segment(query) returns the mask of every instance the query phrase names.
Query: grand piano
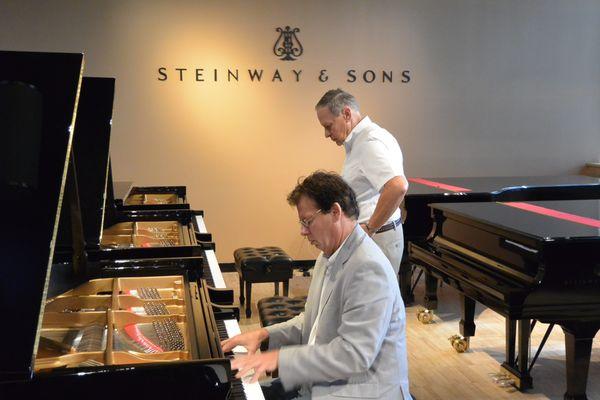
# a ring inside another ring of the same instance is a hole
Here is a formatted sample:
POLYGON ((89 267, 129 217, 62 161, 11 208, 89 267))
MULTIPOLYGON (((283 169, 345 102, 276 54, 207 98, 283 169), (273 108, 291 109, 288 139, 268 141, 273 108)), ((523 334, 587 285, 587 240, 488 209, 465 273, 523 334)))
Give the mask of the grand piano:
MULTIPOLYGON (((0 359, 0 399, 26 395, 48 398, 99 398, 134 395, 179 399, 216 398, 262 398, 245 396, 246 386, 232 379, 231 371, 219 343, 229 331, 220 334, 206 281, 223 281, 217 266, 213 266, 214 249, 197 257, 165 258, 89 262, 82 245, 73 244, 73 259, 55 260, 55 250, 67 230, 73 243, 81 241, 83 229, 75 202, 65 202, 71 230, 58 229, 64 197, 77 200, 76 190, 64 195, 70 169, 74 166, 71 149, 79 94, 82 89, 83 56, 79 54, 0 52, 0 128, 3 140, 0 174, 2 226, 0 237, 4 268, 0 270, 0 308, 10 328, 1 330, 2 340, 10 348, 0 359)), ((230 319, 227 323, 235 334, 236 321, 230 319)), ((202 214, 194 214, 192 223, 196 225, 202 214)))
MULTIPOLYGON (((196 211, 185 208, 144 205, 123 208, 115 201, 109 152, 115 85, 114 78, 103 78, 83 77, 76 129, 67 177, 67 184, 64 202, 70 206, 64 208, 60 230, 70 231, 77 236, 82 232, 73 231, 70 208, 74 210, 74 215, 81 215, 86 252, 91 260, 169 257, 191 257, 200 255, 204 247, 214 246, 209 235, 198 234, 195 225, 195 216, 203 211, 196 211)), ((59 252, 70 254, 70 235, 64 235, 65 243, 59 243, 59 252)))
MULTIPOLYGON (((600 179, 579 175, 561 176, 501 177, 465 177, 443 178, 409 178, 410 185, 404 201, 406 219, 403 224, 405 243, 405 254, 400 270, 400 287, 403 299, 408 304, 414 302, 413 290, 420 276, 413 278, 413 265, 409 262, 407 251, 409 242, 423 243, 432 231, 431 209, 427 206, 432 203, 482 202, 579 199, 600 199, 600 179)), ((429 310, 437 309, 437 279, 430 274, 425 273, 425 292, 424 305, 429 310)), ((431 313, 424 313, 419 317, 426 321, 431 317, 431 313)))
POLYGON ((121 211, 140 210, 161 210, 184 209, 191 208, 186 198, 187 190, 186 186, 134 186, 129 182, 112 182, 112 172, 111 175, 111 182, 108 183, 115 188, 113 196, 117 209, 121 211))
POLYGON ((457 289, 461 293, 462 316, 460 323, 461 334, 468 339, 475 334, 474 312, 477 301, 506 317, 506 359, 501 369, 514 379, 515 385, 522 390, 532 386, 531 370, 548 335, 554 324, 561 326, 565 334, 567 389, 564 399, 586 399, 586 386, 593 338, 600 327, 600 200, 564 200, 557 201, 432 204, 435 232, 425 243, 409 243, 410 260, 437 278, 457 289), (533 360, 529 361, 530 332, 535 321, 551 324, 533 360))

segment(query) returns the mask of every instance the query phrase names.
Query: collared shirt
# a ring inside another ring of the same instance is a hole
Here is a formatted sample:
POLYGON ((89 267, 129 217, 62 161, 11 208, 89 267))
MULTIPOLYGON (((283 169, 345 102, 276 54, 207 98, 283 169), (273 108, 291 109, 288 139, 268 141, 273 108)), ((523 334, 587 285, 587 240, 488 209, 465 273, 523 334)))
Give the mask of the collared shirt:
MULTIPOLYGON (((402 152, 396 139, 386 130, 371 121, 366 115, 354 128, 345 140, 344 144, 346 155, 342 171, 342 177, 355 191, 360 211, 359 223, 368 222, 374 211, 379 199, 381 188, 391 179, 397 176, 404 176, 402 152)), ((389 221, 397 220, 401 216, 398 208, 390 218, 389 221)))
POLYGON ((330 271, 329 266, 333 264, 335 260, 341 249, 344 245, 350 236, 349 234, 346 238, 338 248, 328 259, 323 253, 319 259, 325 270, 323 281, 323 283, 321 287, 320 300, 318 304, 318 310, 316 318, 309 335, 308 345, 314 345, 320 317, 321 313, 323 298, 323 293, 324 295, 326 285, 329 280, 330 271))

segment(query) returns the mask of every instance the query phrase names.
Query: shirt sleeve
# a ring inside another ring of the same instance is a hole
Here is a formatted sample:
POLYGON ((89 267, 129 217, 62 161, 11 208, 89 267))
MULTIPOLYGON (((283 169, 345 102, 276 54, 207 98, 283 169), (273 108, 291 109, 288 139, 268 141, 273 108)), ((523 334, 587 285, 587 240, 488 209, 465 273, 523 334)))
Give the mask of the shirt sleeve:
POLYGON ((364 175, 379 193, 384 185, 391 179, 395 177, 404 175, 403 164, 403 158, 402 153, 397 143, 395 148, 391 148, 385 143, 379 139, 375 138, 371 138, 365 142, 361 148, 361 155, 363 162, 361 162, 361 168, 364 175))

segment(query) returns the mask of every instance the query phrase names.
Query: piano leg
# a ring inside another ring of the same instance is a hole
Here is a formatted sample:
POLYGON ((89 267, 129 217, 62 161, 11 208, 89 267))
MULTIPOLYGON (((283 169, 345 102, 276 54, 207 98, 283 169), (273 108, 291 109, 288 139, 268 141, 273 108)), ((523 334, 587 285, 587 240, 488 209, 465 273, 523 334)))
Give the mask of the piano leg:
POLYGON ((459 324, 460 329, 460 333, 463 337, 468 338, 475 335, 476 326, 474 322, 475 311, 476 301, 462 294, 460 295, 461 311, 462 318, 459 324))
POLYGON ((405 305, 413 304, 414 300, 414 296, 411 289, 412 283, 412 265, 408 259, 408 252, 404 251, 399 271, 399 282, 402 299, 404 300, 405 305))
POLYGON ((449 338, 451 344, 455 351, 461 353, 466 351, 469 349, 470 337, 475 335, 475 326, 474 322, 475 306, 475 301, 461 293, 460 295, 461 311, 462 318, 459 323, 460 331, 460 335, 454 335, 449 338))
POLYGON ((516 333, 517 321, 513 319, 507 318, 505 320, 505 364, 513 366, 515 365, 516 357, 516 333))
POLYGON ((586 391, 592 344, 594 337, 600 328, 598 322, 592 323, 572 323, 561 324, 565 335, 566 361, 567 385, 567 390, 564 396, 564 400, 587 400, 586 391))
POLYGON ((530 320, 527 319, 517 320, 506 318, 506 343, 505 347, 506 351, 505 358, 505 362, 500 366, 514 381, 515 386, 520 390, 525 390, 532 387, 532 378, 529 369, 529 351, 531 328, 530 320), (518 348, 518 355, 515 357, 515 341, 518 348))
POLYGON ((520 374, 522 383, 521 386, 521 390, 528 388, 532 386, 532 379, 529 373, 529 351, 530 345, 531 323, 530 319, 522 319, 517 321, 518 337, 518 350, 519 350, 517 362, 518 370, 520 374))
POLYGON ((430 272, 425 272, 425 295, 424 297, 425 307, 430 310, 436 310, 438 305, 437 290, 437 286, 438 282, 437 278, 433 276, 430 272))

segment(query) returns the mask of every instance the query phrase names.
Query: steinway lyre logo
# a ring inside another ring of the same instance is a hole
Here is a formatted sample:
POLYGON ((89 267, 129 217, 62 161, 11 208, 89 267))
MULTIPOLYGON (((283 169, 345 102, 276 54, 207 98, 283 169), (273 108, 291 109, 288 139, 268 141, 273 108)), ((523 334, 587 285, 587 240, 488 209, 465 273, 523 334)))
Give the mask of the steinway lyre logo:
POLYGON ((276 28, 276 31, 279 32, 279 36, 274 44, 273 51, 276 56, 285 61, 292 61, 294 60, 303 54, 303 47, 296 34, 301 30, 298 28, 291 29, 290 26, 286 26, 284 30, 280 27, 276 28))

